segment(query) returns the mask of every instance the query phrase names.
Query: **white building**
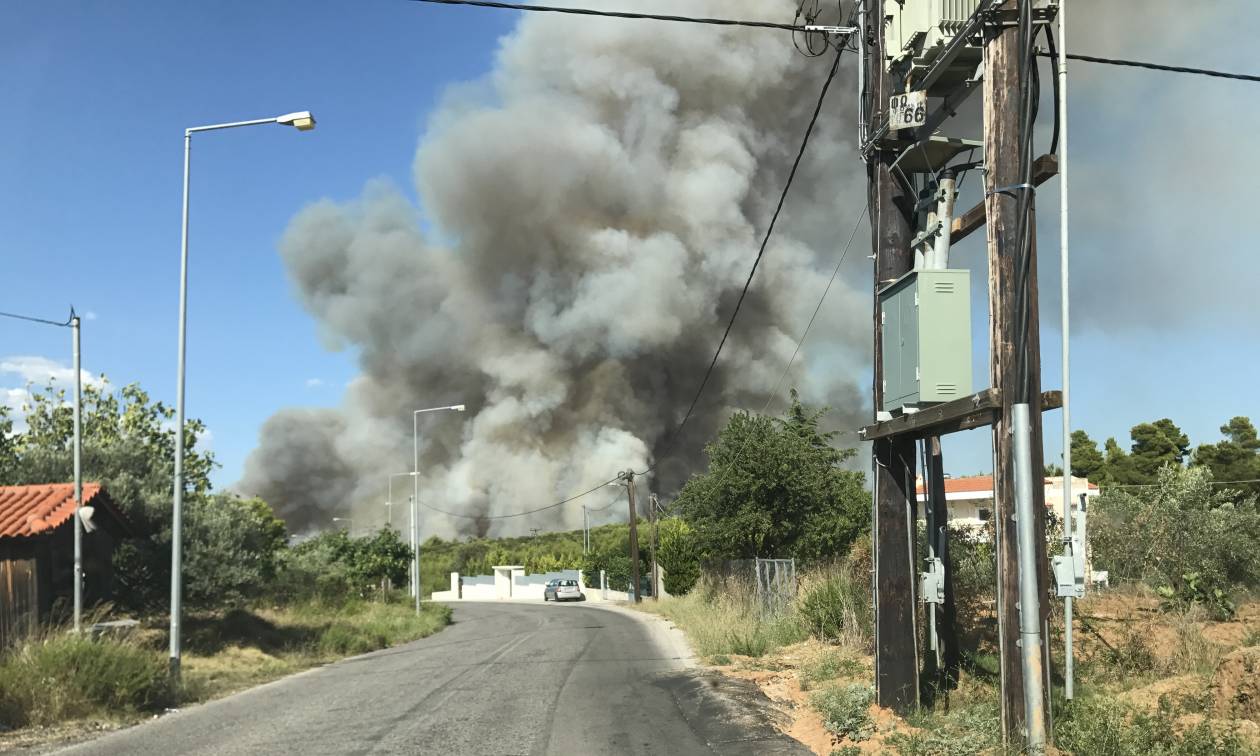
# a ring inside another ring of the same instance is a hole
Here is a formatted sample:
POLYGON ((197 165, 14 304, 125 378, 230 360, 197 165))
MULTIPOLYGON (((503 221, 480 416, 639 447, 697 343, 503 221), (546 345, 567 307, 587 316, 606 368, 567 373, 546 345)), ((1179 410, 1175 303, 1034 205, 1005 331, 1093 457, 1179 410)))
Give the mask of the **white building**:
MULTIPOLYGON (((945 487, 949 523, 952 528, 961 529, 984 530, 992 519, 994 508, 993 480, 991 475, 946 478, 945 487)), ((1045 506, 1059 519, 1062 515, 1063 476, 1045 478, 1045 506)), ((1079 518, 1079 494, 1086 493, 1087 500, 1100 494, 1099 487, 1083 478, 1072 477, 1073 506, 1074 520, 1079 518)), ((927 502, 927 494, 921 477, 917 485, 917 498, 921 505, 927 502)), ((923 518, 923 510, 921 506, 919 516, 923 518)))

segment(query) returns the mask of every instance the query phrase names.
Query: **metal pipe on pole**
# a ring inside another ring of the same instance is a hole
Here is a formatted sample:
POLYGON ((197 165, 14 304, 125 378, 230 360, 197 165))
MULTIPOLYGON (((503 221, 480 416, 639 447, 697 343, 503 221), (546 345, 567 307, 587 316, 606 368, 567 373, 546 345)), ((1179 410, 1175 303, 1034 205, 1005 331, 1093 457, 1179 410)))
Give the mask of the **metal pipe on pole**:
POLYGON ((82 518, 83 499, 82 494, 82 468, 81 464, 82 450, 81 420, 82 412, 80 325, 80 318, 71 310, 70 325, 72 332, 72 345, 74 380, 73 437, 73 463, 75 514, 74 519, 74 629, 76 633, 81 632, 81 619, 83 603, 83 592, 82 541, 84 525, 82 518))
POLYGON ((1024 402, 1012 405, 1012 423, 1015 476, 1015 502, 1019 568, 1019 618, 1025 711, 1028 751, 1036 755, 1044 752, 1046 737, 1043 688, 1043 661, 1041 643, 1040 599, 1037 585, 1036 534, 1034 509, 1029 412, 1029 405, 1024 402))
MULTIPOLYGON (((1057 65, 1059 126, 1060 231, 1061 283, 1062 394, 1063 504, 1063 542, 1066 555, 1070 562, 1074 556, 1075 546, 1073 538, 1071 430, 1070 407, 1070 314, 1068 168, 1068 117, 1066 35, 1067 29, 1066 0, 1060 0, 1057 21, 1060 52, 1057 65)), ((1073 596, 1064 596, 1065 698, 1072 701, 1074 694, 1073 603, 1073 596)))

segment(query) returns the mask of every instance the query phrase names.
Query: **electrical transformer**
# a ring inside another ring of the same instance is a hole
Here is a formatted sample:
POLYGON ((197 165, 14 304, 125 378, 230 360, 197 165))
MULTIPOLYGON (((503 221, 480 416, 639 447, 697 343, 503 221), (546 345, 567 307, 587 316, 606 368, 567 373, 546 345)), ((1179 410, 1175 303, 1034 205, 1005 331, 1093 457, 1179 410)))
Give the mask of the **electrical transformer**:
POLYGON ((880 291, 883 371, 883 402, 880 410, 886 412, 916 410, 927 404, 951 401, 972 393, 972 350, 969 270, 913 270, 880 291))
MULTIPOLYGON (((903 71, 911 81, 932 66, 940 52, 949 44, 980 4, 980 0, 884 0, 885 23, 885 47, 889 69, 903 71)), ((950 86, 974 72, 981 56, 980 48, 973 46, 964 50, 950 65, 950 70, 938 81, 940 86, 950 86)))

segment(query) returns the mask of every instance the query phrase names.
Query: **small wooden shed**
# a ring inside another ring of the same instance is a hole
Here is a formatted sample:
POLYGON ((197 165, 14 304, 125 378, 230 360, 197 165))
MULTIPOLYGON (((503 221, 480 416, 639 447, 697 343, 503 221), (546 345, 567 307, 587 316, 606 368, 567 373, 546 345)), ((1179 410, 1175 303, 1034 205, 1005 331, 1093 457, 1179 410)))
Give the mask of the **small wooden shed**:
MULTIPOLYGON (((57 601, 72 601, 74 582, 74 487, 72 483, 0 487, 0 646, 35 630, 40 622, 48 617, 57 601)), ((83 535, 84 605, 111 598, 113 586, 112 557, 117 544, 125 537, 132 535, 130 526, 99 483, 83 483, 83 505, 93 507, 92 523, 94 531, 83 535)))

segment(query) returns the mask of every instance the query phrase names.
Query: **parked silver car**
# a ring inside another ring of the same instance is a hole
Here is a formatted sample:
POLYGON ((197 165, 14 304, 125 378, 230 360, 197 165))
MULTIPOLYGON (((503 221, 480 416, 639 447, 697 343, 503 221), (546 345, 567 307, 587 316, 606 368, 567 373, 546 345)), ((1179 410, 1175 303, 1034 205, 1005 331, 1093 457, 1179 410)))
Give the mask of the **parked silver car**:
POLYGON ((577 580, 571 579, 553 579, 547 583, 544 592, 544 601, 551 600, 559 601, 568 600, 585 601, 585 596, 581 591, 577 580))

